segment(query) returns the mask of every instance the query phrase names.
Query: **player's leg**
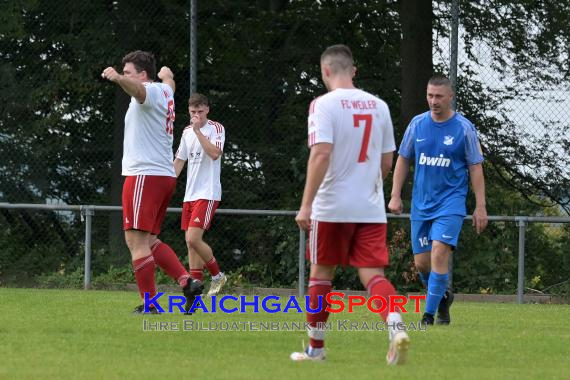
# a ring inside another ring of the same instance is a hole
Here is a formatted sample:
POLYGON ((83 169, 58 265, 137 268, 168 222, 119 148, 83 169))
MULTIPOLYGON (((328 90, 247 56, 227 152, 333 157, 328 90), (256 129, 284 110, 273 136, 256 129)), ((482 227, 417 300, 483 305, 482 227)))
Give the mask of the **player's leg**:
POLYGON ((394 308, 392 312, 389 304, 391 297, 397 295, 396 290, 390 281, 385 277, 384 269, 389 263, 389 256, 386 241, 387 223, 362 223, 357 225, 353 240, 353 244, 350 251, 350 265, 357 267, 361 282, 371 296, 376 297, 374 302, 377 309, 384 309, 378 314, 386 324, 390 344, 386 358, 389 365, 402 364, 406 361, 407 353, 410 344, 410 340, 406 332, 401 329, 402 320, 399 308, 394 308))
POLYGON ((426 308, 423 320, 421 321, 432 324, 436 310, 441 307, 443 312, 442 317, 447 320, 442 323, 447 325, 450 321, 449 314, 449 308, 453 298, 449 296, 448 288, 449 276, 449 258, 452 252, 452 249, 456 247, 463 220, 462 216, 451 215, 437 218, 433 221, 430 234, 432 240, 431 261, 431 269, 430 278, 426 300, 426 308), (449 297, 443 298, 447 291, 449 297))
MULTIPOLYGON (((149 300, 157 294, 155 282, 155 262, 150 250, 149 243, 149 232, 136 230, 127 230, 125 233, 125 241, 131 253, 132 262, 135 279, 138 287, 141 299, 144 300, 145 293, 148 293, 149 300)), ((135 308, 134 313, 144 313, 144 304, 135 308)), ((150 312, 156 313, 154 306, 150 312)))
POLYGON ((415 266, 418 271, 418 275, 423 286, 426 290, 428 287, 431 269, 431 251, 427 251, 423 252, 414 253, 414 262, 415 266))
POLYGON ((336 268, 334 265, 327 265, 311 264, 308 292, 309 304, 311 310, 320 310, 315 313, 306 312, 307 321, 309 325, 308 335, 310 339, 309 344, 303 352, 295 352, 290 355, 291 359, 295 361, 311 360, 315 361, 324 360, 326 356, 324 347, 326 330, 323 327, 327 321, 330 313, 325 310, 329 305, 326 301, 326 297, 332 289, 332 282, 336 268))
POLYGON ((188 280, 191 276, 187 271, 172 248, 167 244, 158 239, 156 235, 150 235, 150 243, 151 251, 155 261, 156 265, 160 267, 165 273, 179 284, 183 289, 187 284, 188 280))
POLYGON ((207 295, 211 296, 219 293, 223 286, 227 281, 225 274, 220 270, 219 265, 213 253, 211 248, 203 239, 204 232, 209 229, 214 214, 219 202, 210 200, 199 200, 192 203, 192 211, 186 232, 186 241, 189 252, 194 251, 201 259, 212 278, 210 288, 207 295))
MULTIPOLYGON (((204 289, 203 282, 203 272, 201 268, 197 270, 195 259, 196 261, 197 254, 190 256, 190 249, 188 248, 190 275, 191 281, 187 282, 191 285, 184 289, 184 293, 186 298, 185 310, 187 314, 192 314, 190 311, 195 301, 196 297, 202 294, 204 289)), ((193 202, 184 202, 182 207, 181 228, 184 232, 186 241, 186 233, 191 219, 193 206, 193 202)))
POLYGON ((329 305, 326 301, 326 296, 332 289, 332 282, 337 264, 348 264, 348 254, 351 240, 354 229, 354 224, 348 223, 333 223, 321 222, 313 220, 311 226, 307 248, 307 257, 311 263, 308 293, 308 303, 311 310, 320 310, 314 313, 305 313, 310 327, 308 333, 310 340, 309 346, 302 352, 293 352, 289 357, 295 361, 312 360, 316 361, 325 359, 325 331, 323 327, 327 320, 329 315, 326 309, 329 305))
MULTIPOLYGON (((188 257, 189 263, 190 275, 192 279, 202 282, 204 281, 203 271, 204 267, 204 262, 194 249, 187 245, 188 257)), ((194 202, 184 202, 182 207, 181 226, 182 231, 184 231, 185 241, 186 239, 186 233, 190 224, 194 202)))
POLYGON ((411 223, 411 233, 412 247, 414 258, 414 262, 423 286, 427 289, 428 288, 429 278, 431 270, 431 241, 429 236, 431 225, 431 221, 417 221, 413 220, 411 223))
POLYGON ((181 287, 188 304, 189 300, 192 301, 194 296, 201 293, 201 284, 196 284, 191 281, 189 274, 172 248, 167 244, 157 238, 160 233, 162 224, 165 218, 168 205, 175 190, 176 182, 176 178, 165 176, 147 176, 146 190, 142 196, 143 202, 146 196, 148 206, 146 212, 149 218, 153 218, 151 233, 149 237, 149 247, 156 263, 163 271, 177 282, 181 287))
MULTIPOLYGON (((426 290, 427 296, 429 298, 429 289, 431 281, 431 254, 432 248, 431 231, 433 220, 411 220, 411 235, 412 249, 414 256, 414 263, 417 269, 421 281, 426 290)), ((434 321, 433 315, 425 312, 420 323, 432 325, 434 321)))
POLYGON ((166 274, 177 282, 182 288, 186 287, 190 276, 180 261, 173 249, 167 244, 159 239, 158 236, 165 218, 168 205, 175 190, 176 183, 176 179, 172 177, 158 176, 148 177, 149 184, 156 193, 155 204, 159 205, 154 215, 156 215, 149 241, 151 251, 156 263, 166 274))
MULTIPOLYGON (((147 197, 143 199, 143 195, 148 195, 148 188, 145 194, 143 186, 146 180, 146 176, 127 176, 124 182, 122 196, 123 220, 123 228, 125 232, 125 240, 131 254, 131 258, 135 277, 139 291, 140 297, 144 300, 144 294, 148 293, 150 298, 156 295, 156 290, 154 273, 155 267, 155 262, 150 250, 149 241, 150 232, 152 228, 152 220, 148 220, 148 213, 145 213, 147 197)), ((144 313, 144 304, 135 308, 134 313, 144 313)), ((152 308, 153 312, 157 310, 152 308)))
POLYGON ((195 250, 188 248, 188 254, 189 262, 190 274, 192 278, 201 282, 205 281, 204 280, 204 273, 205 263, 195 250))

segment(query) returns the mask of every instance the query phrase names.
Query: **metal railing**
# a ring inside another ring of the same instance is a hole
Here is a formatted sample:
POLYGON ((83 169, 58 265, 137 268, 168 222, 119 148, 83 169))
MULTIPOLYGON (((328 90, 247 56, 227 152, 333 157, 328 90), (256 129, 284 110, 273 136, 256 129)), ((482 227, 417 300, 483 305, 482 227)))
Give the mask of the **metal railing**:
MULTIPOLYGON (((92 219, 96 211, 123 211, 121 206, 71 205, 24 204, 0 203, 0 209, 26 209, 56 211, 72 211, 79 212, 85 224, 85 234, 84 243, 85 247, 84 260, 84 289, 89 290, 91 286, 91 255, 92 251, 91 240, 91 233, 92 219)), ((518 229, 518 269, 517 292, 517 303, 522 304, 524 300, 524 279, 525 269, 524 265, 525 255, 525 239, 526 227, 528 223, 570 223, 570 217, 541 217, 519 216, 488 216, 490 222, 496 221, 517 223, 518 229)), ((223 209, 218 209, 215 214, 226 215, 257 216, 277 216, 294 217, 298 211, 272 210, 223 209)), ((298 270, 298 295, 303 298, 305 291, 305 266, 306 232, 299 229, 298 270)), ((388 219, 409 219, 409 214, 396 215, 392 214, 387 214, 388 219)), ((182 213, 182 208, 167 208, 168 213, 182 213)), ((467 216, 464 220, 472 220, 472 216, 467 216)))

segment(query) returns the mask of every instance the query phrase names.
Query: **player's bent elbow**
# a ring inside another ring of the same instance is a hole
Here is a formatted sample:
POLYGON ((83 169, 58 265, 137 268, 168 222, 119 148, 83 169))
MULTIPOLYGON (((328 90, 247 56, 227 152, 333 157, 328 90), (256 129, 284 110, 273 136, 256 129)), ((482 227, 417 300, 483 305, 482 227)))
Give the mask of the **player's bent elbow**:
POLYGON ((221 156, 222 155, 221 152, 216 152, 212 154, 210 154, 210 156, 214 161, 218 160, 221 156))

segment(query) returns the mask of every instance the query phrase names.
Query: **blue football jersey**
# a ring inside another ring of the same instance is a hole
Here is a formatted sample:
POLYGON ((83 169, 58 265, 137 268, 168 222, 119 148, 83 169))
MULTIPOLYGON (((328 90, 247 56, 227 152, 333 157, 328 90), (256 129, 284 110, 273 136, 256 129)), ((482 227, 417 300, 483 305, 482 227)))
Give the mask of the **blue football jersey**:
POLYGON ((415 165, 411 215, 411 220, 428 220, 445 215, 466 215, 466 197, 468 190, 468 166, 482 162, 483 158, 474 124, 458 113, 445 122, 434 122, 429 111, 415 117, 408 126, 399 149, 399 155, 410 160, 414 159, 415 165))

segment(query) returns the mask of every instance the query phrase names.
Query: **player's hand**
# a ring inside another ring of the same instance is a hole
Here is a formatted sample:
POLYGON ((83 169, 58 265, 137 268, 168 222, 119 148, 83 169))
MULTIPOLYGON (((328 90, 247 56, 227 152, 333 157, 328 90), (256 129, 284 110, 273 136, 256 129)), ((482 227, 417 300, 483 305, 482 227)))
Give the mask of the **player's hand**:
POLYGON ((172 80, 174 77, 174 75, 170 69, 169 67, 163 66, 160 70, 158 74, 157 73, 158 78, 162 80, 163 82, 165 79, 169 79, 172 80))
POLYGON ((301 207, 295 219, 295 220, 298 225, 302 230, 308 231, 310 230, 311 222, 310 215, 311 217, 311 208, 309 207, 301 207))
POLYGON ((113 82, 115 82, 119 79, 121 75, 112 67, 108 67, 101 73, 102 78, 107 79, 113 82))
POLYGON ((199 125, 199 118, 196 114, 195 116, 192 116, 190 120, 190 124, 195 132, 197 133, 200 131, 201 127, 201 125, 199 125))
POLYGON ((477 233, 478 234, 479 234, 484 231, 488 223, 488 219, 487 212, 485 206, 477 206, 474 211, 473 214, 473 225, 477 233))
POLYGON ((388 207, 389 211, 397 215, 401 214, 403 211, 403 203, 400 197, 392 197, 389 202, 388 207))

